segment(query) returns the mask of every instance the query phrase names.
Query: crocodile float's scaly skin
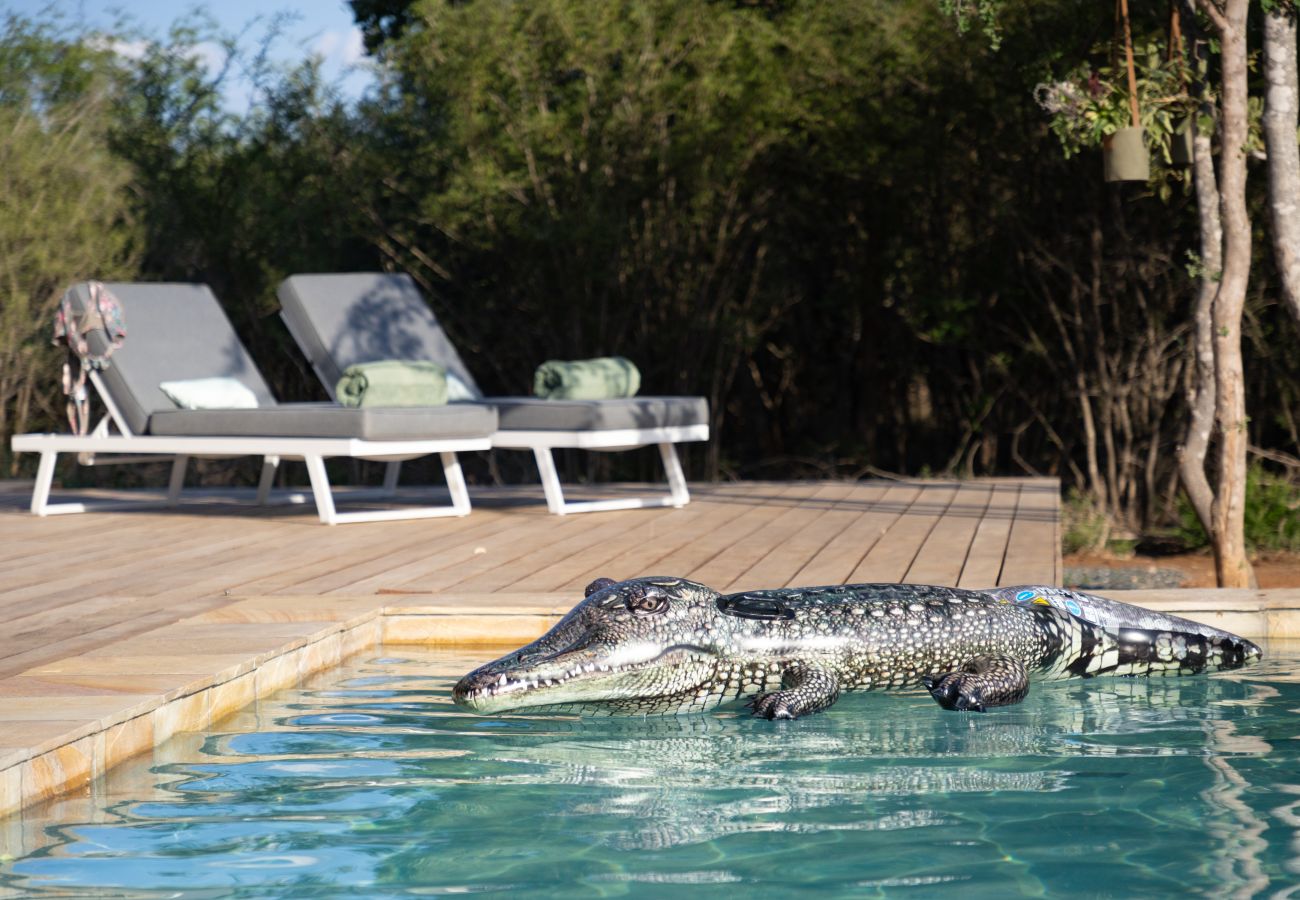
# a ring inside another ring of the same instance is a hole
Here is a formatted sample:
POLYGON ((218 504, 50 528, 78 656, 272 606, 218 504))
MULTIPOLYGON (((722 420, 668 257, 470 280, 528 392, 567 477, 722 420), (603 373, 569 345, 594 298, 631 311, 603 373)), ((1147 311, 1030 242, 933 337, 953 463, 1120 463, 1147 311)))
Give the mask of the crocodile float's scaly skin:
POLYGON ((789 719, 827 708, 845 691, 906 688, 924 684, 945 708, 976 710, 1020 701, 1033 681, 1104 675, 1180 675, 1238 667, 1260 656, 1259 647, 1228 632, 1129 605, 1053 588, 1014 588, 983 591, 901 584, 867 584, 748 592, 724 596, 703 585, 677 578, 651 577, 615 583, 605 578, 590 585, 587 598, 538 641, 467 674, 453 689, 456 702, 478 712, 491 713, 538 707, 600 715, 666 714, 704 711, 732 701, 749 700, 756 715, 789 719))

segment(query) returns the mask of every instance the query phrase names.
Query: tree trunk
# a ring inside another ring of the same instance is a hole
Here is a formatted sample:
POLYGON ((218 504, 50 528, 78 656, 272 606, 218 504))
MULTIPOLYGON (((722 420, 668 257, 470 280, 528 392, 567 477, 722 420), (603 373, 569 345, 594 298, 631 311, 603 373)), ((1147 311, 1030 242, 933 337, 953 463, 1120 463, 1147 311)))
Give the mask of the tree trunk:
POLYGON ((1251 229, 1246 200, 1246 144, 1248 137, 1248 67, 1246 37, 1248 0, 1226 0, 1222 7, 1208 0, 1205 7, 1220 30, 1222 77, 1220 188, 1221 215, 1224 234, 1224 267, 1213 309, 1216 402, 1219 442, 1216 462, 1217 491, 1212 511, 1213 528, 1212 537, 1218 582, 1221 587, 1251 587, 1254 580, 1244 544, 1247 433, 1241 341, 1241 327, 1251 259, 1251 229))
POLYGON ((1297 28, 1293 12, 1278 5, 1265 15, 1264 36, 1266 94, 1262 124, 1268 155, 1268 198, 1272 221, 1272 237, 1282 296, 1294 317, 1300 324, 1300 147, 1297 143, 1297 28))
MULTIPOLYGON (((1193 172, 1200 230, 1201 273, 1193 320, 1194 328, 1193 363, 1188 394, 1189 418, 1183 442, 1178 451, 1179 471, 1184 489, 1207 536, 1213 536, 1212 508, 1214 495, 1206 473, 1206 461, 1215 418, 1215 365, 1213 335, 1213 308, 1223 264, 1223 237, 1219 211, 1219 195, 1213 160, 1211 135, 1200 130, 1193 120, 1193 172)), ((1204 42, 1194 41, 1193 47, 1198 60, 1204 52, 1204 42)), ((1212 105, 1207 102, 1201 113, 1213 113, 1212 105)), ((1203 84, 1199 92, 1205 96, 1203 84)))

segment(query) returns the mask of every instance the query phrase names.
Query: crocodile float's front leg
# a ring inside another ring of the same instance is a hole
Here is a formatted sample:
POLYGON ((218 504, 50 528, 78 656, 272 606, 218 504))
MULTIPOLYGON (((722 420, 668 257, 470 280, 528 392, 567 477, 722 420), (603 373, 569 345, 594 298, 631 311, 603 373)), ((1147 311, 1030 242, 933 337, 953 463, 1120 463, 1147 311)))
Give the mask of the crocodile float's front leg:
POLYGON ((749 704, 755 716, 770 719, 793 719, 826 709, 838 699, 840 691, 838 682, 834 675, 824 669, 797 661, 792 663, 784 670, 781 690, 759 695, 749 704))
POLYGON ((1015 658, 1003 656, 994 657, 980 656, 968 661, 957 671, 935 676, 924 676, 922 681, 938 703, 946 709, 962 711, 985 711, 987 707, 1016 704, 1025 698, 1029 689, 1028 674, 1025 665, 1015 658))

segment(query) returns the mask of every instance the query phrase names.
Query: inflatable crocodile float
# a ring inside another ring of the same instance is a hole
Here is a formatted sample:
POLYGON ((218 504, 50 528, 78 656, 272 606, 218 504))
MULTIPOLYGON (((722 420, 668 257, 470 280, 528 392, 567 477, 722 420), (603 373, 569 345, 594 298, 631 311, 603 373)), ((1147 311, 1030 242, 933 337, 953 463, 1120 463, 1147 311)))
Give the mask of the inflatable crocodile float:
POLYGON ((944 709, 975 711, 1020 702, 1033 681, 1108 675, 1185 675, 1238 668, 1260 657, 1260 647, 1244 639, 1199 623, 1099 597, 1048 587, 1017 587, 978 591, 906 584, 864 584, 720 594, 706 586, 679 578, 651 577, 618 582, 601 578, 589 585, 586 598, 540 639, 466 675, 452 691, 456 703, 483 714, 538 708, 598 715, 668 714, 705 711, 732 701, 748 700, 754 715, 770 719, 795 718, 826 709, 844 692, 924 686, 944 709))

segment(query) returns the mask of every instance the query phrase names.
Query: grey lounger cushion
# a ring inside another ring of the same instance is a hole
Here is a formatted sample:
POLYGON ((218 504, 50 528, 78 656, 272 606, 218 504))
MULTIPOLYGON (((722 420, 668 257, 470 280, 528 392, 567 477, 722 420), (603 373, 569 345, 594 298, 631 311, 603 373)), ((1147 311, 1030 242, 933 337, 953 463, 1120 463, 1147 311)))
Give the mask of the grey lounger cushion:
MULTIPOLYGON (((275 405, 274 397, 233 330, 214 295, 206 285, 167 283, 109 283, 105 285, 122 305, 127 333, 123 346, 113 354, 101 376, 106 388, 132 431, 139 434, 145 433, 151 411, 175 409, 175 404, 159 389, 160 382, 222 376, 232 378, 249 388, 263 406, 275 405)), ((89 304, 89 287, 83 282, 72 287, 74 303, 89 304)), ((101 332, 96 331, 87 336, 93 351, 103 352, 107 341, 101 332)))
POLYGON ((438 407, 392 407, 346 408, 330 404, 287 404, 267 408, 224 410, 171 410, 156 412, 149 419, 149 434, 176 436, 218 436, 352 438, 376 441, 424 440, 487 437, 496 429, 496 415, 490 407, 474 404, 460 404, 438 407))
POLYGON ((500 429, 504 431, 579 431, 651 428, 708 424, 708 404, 702 397, 641 397, 599 400, 549 400, 521 397, 493 398, 485 400, 497 408, 500 429))
MULTIPOLYGON (((488 436, 496 430, 497 416, 492 408, 476 404, 437 407, 346 409, 333 404, 278 404, 238 338, 217 299, 206 285, 167 283, 110 283, 105 286, 122 303, 127 333, 123 346, 113 354, 102 375, 105 386, 133 433, 171 436, 312 437, 376 440, 430 440, 488 436), (234 378, 252 391, 260 406, 255 409, 207 410, 180 409, 157 387, 161 382, 220 376, 234 378)), ((89 303, 89 287, 83 283, 72 287, 74 302, 89 303)), ((98 331, 87 336, 97 353, 104 349, 107 339, 98 331)))
MULTIPOLYGON (((357 273, 294 275, 284 281, 278 291, 287 325, 325 383, 333 385, 349 365, 382 359, 437 362, 480 391, 410 276, 402 274, 357 273)), ((522 397, 488 397, 484 401, 497 407, 501 431, 584 431, 708 424, 707 401, 701 397, 641 397, 585 401, 559 401, 522 397)))
POLYGON ((282 282, 277 291, 285 321, 306 356, 330 391, 349 366, 385 360, 438 363, 462 380, 476 396, 482 393, 410 276, 375 273, 295 275, 282 282))

